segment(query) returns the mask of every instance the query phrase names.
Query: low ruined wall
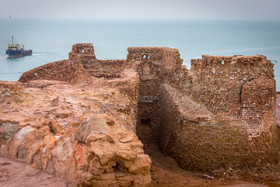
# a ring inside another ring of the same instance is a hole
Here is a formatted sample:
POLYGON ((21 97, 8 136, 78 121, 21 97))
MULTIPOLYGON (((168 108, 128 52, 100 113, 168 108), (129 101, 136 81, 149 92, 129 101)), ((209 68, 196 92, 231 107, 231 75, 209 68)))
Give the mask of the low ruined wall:
POLYGON ((73 77, 72 78, 73 72, 72 74, 72 69, 68 61, 69 60, 63 60, 61 61, 53 62, 39 67, 26 72, 20 77, 19 81, 24 83, 32 80, 51 80, 68 81, 72 79, 73 77))
POLYGON ((273 164, 278 162, 278 148, 276 130, 274 127, 268 131, 263 131, 259 137, 250 139, 247 127, 242 121, 229 119, 218 116, 213 116, 209 118, 210 113, 201 106, 195 103, 181 93, 167 85, 163 85, 161 88, 162 93, 161 102, 162 109, 161 116, 160 136, 159 143, 161 150, 167 153, 177 160, 181 167, 193 171, 211 171, 224 168, 242 169, 265 166, 267 162, 273 164))
POLYGON ((93 45, 88 43, 81 44, 75 44, 72 46, 72 50, 69 54, 69 59, 55 62, 44 65, 26 72, 20 77, 19 82, 27 82, 33 80, 55 80, 71 82, 74 79, 78 80, 86 79, 90 76, 96 77, 113 78, 120 78, 123 67, 125 60, 98 60, 95 55, 93 45))

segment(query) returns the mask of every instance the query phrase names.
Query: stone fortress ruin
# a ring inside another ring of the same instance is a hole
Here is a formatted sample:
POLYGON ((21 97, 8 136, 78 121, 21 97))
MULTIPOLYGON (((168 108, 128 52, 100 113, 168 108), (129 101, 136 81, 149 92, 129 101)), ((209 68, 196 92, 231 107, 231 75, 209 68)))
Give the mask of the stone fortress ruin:
MULTIPOLYGON (((49 94, 54 94, 50 101, 53 108, 44 114, 44 118, 36 122, 36 116, 25 115, 22 120, 13 119, 18 113, 9 114, 3 110, 0 119, 0 136, 1 154, 5 156, 22 158, 34 166, 67 178, 75 184, 89 184, 104 185, 111 184, 127 186, 149 184, 151 181, 149 173, 151 162, 150 157, 143 152, 143 144, 138 140, 145 141, 146 136, 152 136, 157 143, 161 151, 173 157, 182 168, 193 171, 209 172, 223 168, 230 168, 244 170, 261 167, 267 164, 277 164, 279 160, 279 148, 278 131, 275 119, 275 103, 276 95, 273 64, 262 55, 250 56, 217 56, 203 55, 201 59, 195 59, 191 61, 190 71, 182 64, 179 51, 175 49, 159 47, 134 47, 128 48, 127 60, 97 60, 92 44, 74 44, 67 60, 59 61, 44 65, 24 73, 17 83, 1 82, 0 88, 11 91, 8 97, 19 98, 19 106, 27 98, 26 94, 35 92, 45 97, 49 94), (55 107, 59 107, 64 96, 64 108, 73 112, 55 113, 55 107), (77 90, 70 99, 66 94, 68 90, 73 90, 73 86, 77 90), (57 84, 61 85, 58 90, 54 91, 57 84), (33 135, 36 141, 29 138, 33 135)), ((0 99, 1 105, 12 109, 13 102, 5 103, 5 93, 1 92, 0 99)))

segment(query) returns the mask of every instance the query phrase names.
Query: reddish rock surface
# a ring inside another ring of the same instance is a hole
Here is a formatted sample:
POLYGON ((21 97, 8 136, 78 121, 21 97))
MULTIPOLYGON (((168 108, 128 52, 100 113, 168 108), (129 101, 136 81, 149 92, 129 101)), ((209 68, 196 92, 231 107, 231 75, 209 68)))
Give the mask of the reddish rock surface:
POLYGON ((150 171, 151 161, 148 155, 144 155, 143 146, 133 131, 136 127, 132 125, 135 120, 133 115, 134 105, 129 98, 135 97, 134 93, 129 93, 134 83, 138 81, 132 77, 127 81, 128 76, 137 75, 128 72, 122 80, 99 80, 92 78, 93 84, 85 83, 72 85, 64 82, 58 81, 36 80, 23 84, 11 82, 1 82, 0 85, 2 91, 0 108, 1 136, 2 141, 0 155, 9 157, 22 159, 36 168, 45 170, 48 173, 63 177, 73 184, 81 184, 85 185, 94 184, 99 186, 112 184, 128 186, 134 184, 149 184, 151 180, 150 175, 150 171))
POLYGON ((51 187, 74 187, 74 185, 70 184, 66 181, 60 178, 51 175, 41 170, 38 170, 22 162, 0 157, 0 186, 3 187, 19 187, 23 186, 30 187, 40 186, 51 187))

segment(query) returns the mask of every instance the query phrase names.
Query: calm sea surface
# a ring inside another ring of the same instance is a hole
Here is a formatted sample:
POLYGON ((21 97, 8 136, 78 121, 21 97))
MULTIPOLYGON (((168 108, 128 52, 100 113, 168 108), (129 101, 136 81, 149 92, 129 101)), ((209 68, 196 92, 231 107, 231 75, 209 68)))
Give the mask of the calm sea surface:
POLYGON ((102 59, 125 59, 127 54, 127 47, 148 46, 169 47, 179 49, 180 53, 185 65, 190 69, 190 59, 199 58, 204 54, 215 55, 233 55, 237 54, 248 55, 263 54, 269 59, 278 61, 274 66, 277 83, 277 90, 280 90, 280 22, 272 21, 175 21, 167 20, 155 21, 136 20, 138 21, 92 20, 21 20, 9 19, 0 21, 0 80, 5 80, 14 81, 18 80, 22 73, 38 66, 51 62, 68 58, 68 54, 71 50, 72 44, 77 43, 93 43, 94 45, 97 58, 102 59), (7 59, 5 52, 8 44, 11 40, 11 36, 15 36, 15 41, 19 43, 24 44, 26 49, 32 49, 34 55, 17 59, 7 59))

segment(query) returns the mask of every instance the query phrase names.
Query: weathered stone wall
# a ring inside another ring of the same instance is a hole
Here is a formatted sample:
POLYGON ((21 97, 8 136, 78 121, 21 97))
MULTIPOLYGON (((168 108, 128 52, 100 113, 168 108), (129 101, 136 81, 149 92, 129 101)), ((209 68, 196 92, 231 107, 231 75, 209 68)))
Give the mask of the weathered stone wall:
POLYGON ((82 43, 84 44, 75 44, 73 45, 71 53, 69 54, 69 58, 75 59, 79 58, 80 59, 82 64, 85 69, 90 75, 94 77, 115 78, 119 78, 122 70, 123 70, 123 64, 126 60, 98 60, 95 55, 93 46, 94 45, 86 43, 82 43))
POLYGON ((150 74, 151 69, 151 67, 155 73, 154 67, 157 66, 157 76, 160 76, 161 80, 172 85, 172 83, 177 84, 184 76, 184 80, 188 71, 187 70, 182 64, 183 60, 180 58, 180 54, 178 50, 177 49, 162 47, 129 47, 128 50, 127 61, 140 62, 142 62, 140 64, 146 63, 146 65, 144 65, 140 66, 139 74, 140 72, 146 76, 150 74))
POLYGON ((192 85, 191 98, 200 103, 205 105, 209 110, 215 114, 222 113, 229 116, 240 117, 242 101, 241 100, 242 88, 244 84, 255 79, 262 78, 274 79, 273 64, 263 56, 259 55, 253 56, 215 56, 203 55, 202 59, 192 60, 192 66, 191 70, 193 74, 192 81, 192 85))
POLYGON ((264 163, 274 164, 278 162, 278 151, 276 129, 274 128, 267 131, 263 131, 259 137, 250 140, 246 124, 240 120, 227 118, 220 116, 216 116, 210 113, 205 107, 194 102, 188 97, 181 92, 167 85, 162 85, 161 90, 161 123, 159 143, 160 149, 175 158, 182 168, 194 171, 213 171, 222 168, 245 169, 251 169, 254 167, 260 166, 264 163))
POLYGON ((125 60, 98 60, 95 55, 93 45, 88 43, 81 44, 75 44, 72 46, 72 50, 69 54, 69 59, 67 60, 59 61, 47 64, 31 70, 26 72, 20 77, 19 82, 27 82, 33 80, 55 80, 71 82, 72 81, 76 81, 80 79, 84 79, 90 76, 96 77, 113 78, 120 78, 123 67, 125 60))
POLYGON ((91 43, 77 43, 72 46, 72 49, 71 53, 74 54, 80 55, 86 57, 94 58, 96 59, 94 51, 93 44, 91 43))
POLYGON ((31 70, 26 72, 20 77, 19 81, 22 82, 27 82, 33 80, 53 80, 64 81, 69 82, 74 80, 75 79, 81 78, 81 76, 85 76, 86 73, 81 64, 81 56, 85 59, 96 59, 94 54, 94 50, 92 44, 75 44, 72 46, 72 50, 69 54, 69 59, 50 63, 31 70))
POLYGON ((128 48, 127 62, 139 63, 137 70, 139 75, 140 81, 138 95, 139 93, 138 106, 138 114, 137 131, 140 138, 147 136, 147 134, 152 133, 156 141, 157 140, 159 124, 160 120, 160 110, 161 108, 158 101, 160 96, 159 88, 162 83, 166 81, 172 82, 171 78, 176 70, 176 68, 180 67, 182 62, 179 53, 177 49, 166 48, 150 47, 134 47, 132 48, 128 48))
POLYGON ((229 167, 240 168, 247 168, 258 165, 258 162, 267 163, 265 162, 276 163, 278 159, 277 136, 274 131, 275 89, 275 84, 273 70, 273 64, 263 56, 235 56, 231 57, 203 55, 202 59, 192 60, 192 71, 187 70, 182 64, 178 50, 166 48, 129 48, 127 60, 138 63, 138 71, 140 78, 138 108, 138 135, 143 138, 150 133, 156 138, 162 151, 166 152, 175 158, 183 168, 194 170, 209 171, 216 169, 229 167))
POLYGON ((120 78, 122 70, 123 70, 123 65, 125 62, 125 60, 100 60, 86 61, 82 58, 83 67, 85 68, 87 72, 89 72, 91 76, 95 77, 114 78, 120 78))
POLYGON ((19 81, 22 82, 27 82, 33 80, 51 80, 68 81, 72 79, 71 75, 72 75, 71 71, 71 67, 68 61, 69 60, 61 60, 63 61, 54 62, 44 65, 26 72, 20 77, 19 81))
MULTIPOLYGON (((142 128, 138 126, 143 124, 148 126, 144 128, 151 128, 153 132, 157 132, 157 130, 159 123, 159 113, 160 107, 158 102, 159 94, 159 87, 162 82, 162 77, 161 77, 159 69, 160 67, 151 63, 147 62, 141 62, 141 63, 138 67, 138 71, 140 79, 138 94, 139 94, 138 99, 138 120, 137 124, 140 131, 140 128, 142 128)), ((153 136, 156 136, 156 133, 154 133, 153 136)))
POLYGON ((154 61, 152 62, 159 65, 163 57, 163 53, 164 49, 170 49, 168 48, 150 47, 130 47, 126 50, 128 51, 127 60, 128 61, 145 61, 149 60, 150 61, 154 61))
POLYGON ((276 109, 275 106, 276 97, 275 92, 276 94, 275 85, 275 80, 266 78, 261 78, 246 82, 242 88, 241 99, 241 118, 247 122, 247 131, 249 132, 250 138, 254 137, 259 136, 262 131, 268 131, 274 123, 272 120, 270 123, 264 123, 265 115, 272 115, 268 118, 274 119, 276 109))

